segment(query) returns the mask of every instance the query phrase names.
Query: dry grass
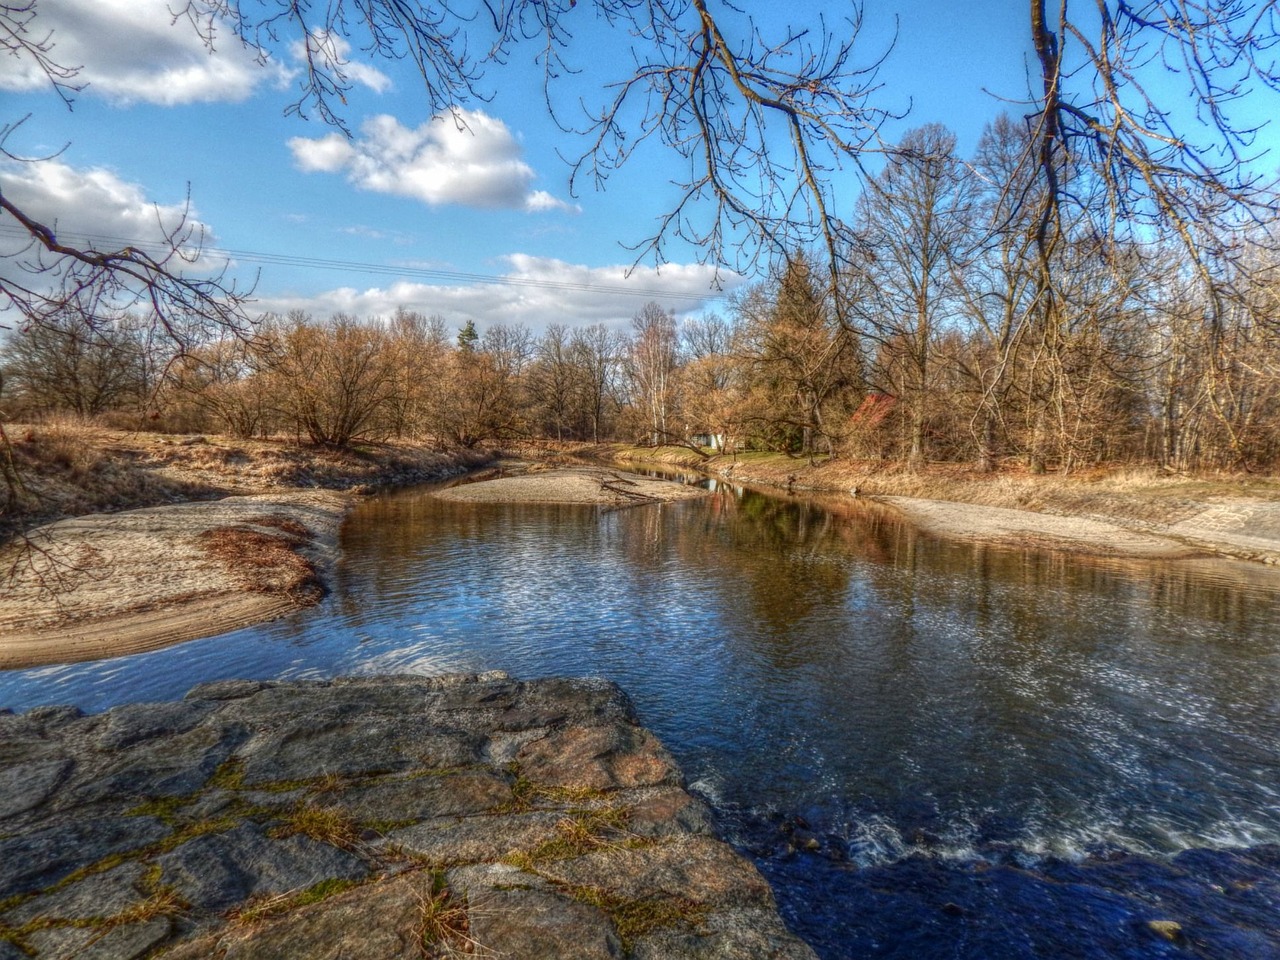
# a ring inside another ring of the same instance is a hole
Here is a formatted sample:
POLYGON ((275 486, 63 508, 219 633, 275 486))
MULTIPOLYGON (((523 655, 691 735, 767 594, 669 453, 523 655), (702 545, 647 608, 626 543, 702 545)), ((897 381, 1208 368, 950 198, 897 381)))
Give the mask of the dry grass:
POLYGON ((263 514, 247 518, 246 523, 253 526, 273 528, 279 530, 288 536, 303 541, 312 539, 311 531, 305 526, 293 518, 280 514, 263 514))
POLYGON ((6 508, 0 503, 0 544, 20 530, 65 517, 193 500, 303 488, 361 490, 426 482, 491 459, 484 451, 453 451, 445 453, 414 443, 378 443, 347 450, 316 447, 284 439, 241 440, 213 435, 185 437, 107 428, 97 423, 61 417, 36 424, 5 425, 13 444, 13 462, 27 495, 6 508))
POLYGON ((557 835, 529 850, 515 851, 503 858, 503 862, 529 872, 537 872, 538 865, 551 861, 573 859, 599 848, 610 847, 630 847, 641 841, 637 838, 625 832, 629 812, 621 808, 608 807, 603 809, 571 811, 556 823, 557 835))
MULTIPOLYGON (((286 594, 300 603, 315 603, 324 597, 324 587, 314 563, 299 553, 298 549, 308 543, 308 537, 299 537, 291 533, 271 534, 243 525, 230 525, 212 528, 199 536, 200 546, 209 556, 223 563, 228 571, 249 591, 271 594, 286 594)), ((291 524, 306 532, 300 524, 291 524)))
POLYGON ((470 922, 466 900, 455 895, 447 885, 441 873, 432 874, 432 883, 429 891, 420 896, 421 915, 419 937, 423 956, 427 958, 447 957, 475 952, 480 946, 470 935, 470 922))
POLYGON ((302 907, 321 902, 355 887, 362 885, 361 881, 331 878, 319 882, 303 890, 268 896, 249 902, 228 916, 232 922, 251 923, 282 915, 302 907))
POLYGON ((1280 478, 1230 473, 1172 474, 1154 467, 1136 467, 1129 465, 1096 466, 1066 474, 1035 474, 1014 463, 988 474, 967 465, 934 463, 913 471, 902 463, 837 459, 815 462, 775 453, 746 453, 733 456, 718 455, 703 461, 686 448, 672 447, 650 449, 617 445, 596 450, 596 455, 632 463, 652 463, 668 467, 693 468, 739 481, 802 491, 846 493, 855 487, 864 496, 895 496, 948 501, 1066 515, 1089 516, 1155 523, 1175 523, 1197 512, 1205 500, 1247 497, 1280 501, 1280 478))
POLYGON ((571 886, 564 889, 576 900, 599 908, 609 916, 617 932, 624 951, 629 955, 638 939, 659 930, 674 927, 696 928, 703 923, 711 911, 709 906, 686 898, 662 897, 631 899, 597 887, 571 886))
POLYGON ((345 810, 303 802, 292 809, 277 827, 273 828, 271 835, 277 837, 301 835, 317 841, 346 849, 354 849, 360 844, 361 827, 345 810))

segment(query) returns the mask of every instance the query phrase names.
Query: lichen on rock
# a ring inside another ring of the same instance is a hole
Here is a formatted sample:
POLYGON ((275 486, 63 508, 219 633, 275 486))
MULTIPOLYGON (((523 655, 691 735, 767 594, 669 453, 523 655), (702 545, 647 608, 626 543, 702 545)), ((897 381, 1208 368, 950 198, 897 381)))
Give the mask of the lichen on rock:
POLYGON ((0 720, 0 957, 306 960, 322 957, 369 960, 477 955, 541 958, 626 957, 812 958, 812 951, 784 928, 766 883, 750 863, 717 839, 710 810, 684 789, 679 770, 658 739, 638 725, 631 703, 615 685, 597 680, 519 681, 496 673, 461 677, 369 677, 297 682, 225 682, 196 688, 180 703, 120 707, 98 717, 44 707, 0 720))

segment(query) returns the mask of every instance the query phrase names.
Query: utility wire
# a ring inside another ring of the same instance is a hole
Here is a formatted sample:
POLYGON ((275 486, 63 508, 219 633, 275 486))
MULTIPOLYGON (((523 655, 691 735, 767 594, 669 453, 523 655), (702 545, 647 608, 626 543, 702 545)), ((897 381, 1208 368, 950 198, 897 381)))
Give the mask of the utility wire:
MULTIPOLYGON (((410 279, 532 288, 564 292, 580 292, 642 297, 650 299, 700 302, 718 296, 720 292, 709 288, 705 294, 672 291, 654 288, 544 279, 506 275, 491 275, 449 270, 314 257, 215 247, 201 248, 201 256, 248 263, 320 270, 342 271, 410 279)), ((79 234, 59 231, 57 235, 60 240, 84 246, 104 244, 116 250, 130 245, 144 251, 159 246, 154 242, 95 234, 79 234)), ((25 239, 30 236, 18 226, 0 225, 0 236, 25 239)))

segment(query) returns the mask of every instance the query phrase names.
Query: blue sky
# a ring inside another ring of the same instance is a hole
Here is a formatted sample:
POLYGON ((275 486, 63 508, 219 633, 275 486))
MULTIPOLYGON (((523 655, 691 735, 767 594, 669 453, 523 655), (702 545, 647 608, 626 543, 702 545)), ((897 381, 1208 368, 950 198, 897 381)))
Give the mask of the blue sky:
MULTIPOLYGON (((41 0, 37 15, 53 32, 55 58, 81 65, 85 87, 69 111, 47 85, 9 57, 0 63, 5 122, 31 114, 5 144, 12 154, 53 157, 41 163, 0 166, 5 193, 25 201, 31 213, 58 219, 60 231, 141 241, 155 235, 157 222, 175 219, 189 194, 192 219, 204 226, 213 247, 231 252, 231 271, 257 280, 257 309, 386 314, 399 305, 444 316, 454 325, 522 322, 537 330, 552 322, 622 324, 650 298, 685 315, 718 306, 710 267, 698 265, 697 251, 676 245, 660 271, 624 247, 645 237, 672 199, 675 157, 646 148, 599 192, 590 184, 571 197, 564 159, 582 145, 555 127, 543 104, 534 44, 514 48, 508 66, 490 68, 485 82, 494 98, 467 105, 467 131, 429 116, 417 75, 405 62, 369 62, 348 50, 357 83, 344 114, 354 136, 349 140, 319 122, 282 114, 295 95, 297 60, 287 45, 274 50, 265 66, 228 38, 206 51, 183 20, 173 25, 169 0, 41 0)), ((859 45, 873 59, 897 33, 897 43, 880 74, 879 103, 910 116, 885 128, 890 140, 912 126, 938 120, 958 132, 962 152, 971 152, 985 123, 1026 91, 1025 2, 975 0, 963 6, 937 1, 869 3, 859 45)), ((601 100, 601 81, 626 66, 628 39, 596 21, 590 3, 571 11, 575 40, 565 56, 583 69, 555 88, 561 105, 601 100)), ((756 15, 763 29, 781 28, 780 11, 796 25, 833 17, 833 4, 798 0, 756 15)), ((857 198, 855 179, 837 180, 838 201, 849 211, 857 198)))

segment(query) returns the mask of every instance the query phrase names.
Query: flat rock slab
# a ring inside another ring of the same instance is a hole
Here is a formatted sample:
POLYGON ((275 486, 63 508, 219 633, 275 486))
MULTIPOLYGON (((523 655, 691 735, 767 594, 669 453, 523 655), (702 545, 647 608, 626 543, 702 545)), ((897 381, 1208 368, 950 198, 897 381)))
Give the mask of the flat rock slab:
POLYGON ((768 886, 750 863, 717 838, 709 809, 685 790, 680 772, 658 739, 638 725, 630 702, 614 684, 596 680, 518 681, 498 673, 477 676, 346 678, 322 682, 224 682, 197 687, 180 703, 125 706, 93 717, 68 708, 39 708, 22 715, 0 714, 0 957, 321 960, 381 960, 459 956, 538 958, 813 958, 812 951, 785 929, 768 886))

